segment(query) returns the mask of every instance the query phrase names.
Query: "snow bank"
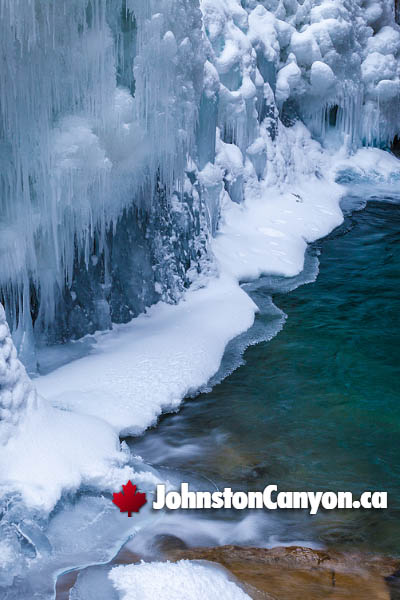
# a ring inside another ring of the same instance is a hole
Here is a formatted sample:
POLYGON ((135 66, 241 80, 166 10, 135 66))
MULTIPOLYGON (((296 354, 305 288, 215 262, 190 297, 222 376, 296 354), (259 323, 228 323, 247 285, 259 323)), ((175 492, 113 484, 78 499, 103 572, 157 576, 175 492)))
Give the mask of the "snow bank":
POLYGON ((224 275, 206 282, 204 288, 189 290, 179 305, 158 304, 126 325, 115 326, 113 332, 98 334, 96 346, 90 355, 66 365, 47 375, 34 380, 39 393, 50 400, 57 407, 98 417, 110 424, 119 435, 139 434, 154 423, 162 411, 176 409, 185 395, 203 385, 218 369, 225 347, 229 340, 248 329, 253 322, 256 306, 232 277, 224 275))
MULTIPOLYGON (((96 343, 89 354, 35 380, 38 392, 71 419, 77 419, 77 430, 94 427, 105 430, 99 435, 88 435, 94 445, 97 438, 104 440, 89 453, 88 463, 83 462, 78 451, 69 447, 59 458, 65 478, 63 483, 67 488, 69 479, 77 485, 79 472, 83 472, 86 480, 90 461, 96 465, 108 456, 116 456, 115 435, 139 434, 154 423, 163 411, 177 409, 184 397, 206 383, 218 369, 227 343, 252 325, 257 308, 238 282, 256 278, 265 273, 293 276, 302 271, 306 244, 326 235, 343 220, 339 204, 344 188, 334 182, 335 174, 347 164, 360 170, 380 169, 382 177, 399 170, 397 160, 380 150, 366 148, 350 159, 323 151, 301 124, 281 134, 286 136, 280 147, 276 146, 269 168, 269 181, 274 181, 274 187, 266 181, 258 182, 256 176, 247 176, 245 203, 237 204, 225 192, 220 228, 212 245, 218 267, 218 276, 199 278, 177 306, 159 302, 128 324, 115 326, 113 331, 95 335, 96 343), (283 182, 279 172, 285 172, 283 182)), ((19 477, 32 483, 30 462, 21 459, 19 477)), ((50 479, 54 465, 51 461, 43 480, 50 479)), ((37 441, 37 452, 42 453, 41 442, 37 441)), ((220 175, 214 170, 215 184, 220 175)), ((99 485, 105 484, 99 476, 99 485)), ((243 164, 242 175, 247 172, 243 164)))
POLYGON ((142 563, 138 565, 121 566, 112 569, 109 575, 115 588, 119 593, 120 600, 153 600, 158 597, 167 600, 202 600, 206 598, 210 600, 219 600, 224 597, 233 600, 243 600, 251 598, 240 587, 230 580, 227 573, 220 568, 211 564, 199 564, 192 561, 182 560, 177 563, 142 563))
POLYGON ((121 452, 118 437, 110 426, 100 419, 86 417, 51 407, 46 401, 41 400, 38 407, 27 411, 21 420, 16 433, 0 451, 0 468, 1 476, 0 491, 2 495, 19 493, 27 507, 37 509, 47 514, 52 510, 63 493, 77 491, 80 487, 113 492, 134 475, 136 482, 144 479, 136 474, 126 465, 129 456, 121 452))
MULTIPOLYGON (((0 471, 0 497, 19 494, 27 507, 37 509, 46 513, 50 512, 65 491, 75 491, 82 486, 112 491, 117 488, 134 474, 132 469, 126 465, 129 457, 121 451, 118 437, 107 423, 99 419, 86 417, 52 407, 46 400, 37 397, 36 391, 17 356, 5 318, 4 308, 0 305, 0 471)), ((136 481, 155 481, 154 475, 147 474, 135 474, 136 481)))
POLYGON ((258 182, 249 161, 241 168, 246 179, 244 203, 238 204, 226 198, 218 235, 213 242, 213 248, 222 272, 228 273, 238 281, 255 279, 266 273, 290 277, 298 274, 303 268, 306 245, 326 235, 343 221, 339 203, 345 188, 335 183, 335 155, 323 151, 320 145, 312 139, 306 128, 299 122, 290 129, 282 128, 279 133, 279 142, 270 145, 267 131, 260 129, 270 158, 267 162, 265 179, 258 182))
MULTIPOLYGON (((219 231, 212 243, 219 274, 213 277, 200 277, 177 305, 157 304, 127 325, 115 326, 113 331, 96 335, 97 343, 89 355, 66 365, 36 380, 37 390, 56 407, 100 418, 112 426, 118 435, 139 434, 154 423, 162 411, 176 409, 184 397, 206 383, 218 370, 227 343, 252 325, 257 307, 238 284, 242 281, 254 279, 265 273, 293 276, 302 270, 307 243, 327 234, 342 221, 339 201, 344 189, 329 179, 329 157, 316 142, 312 141, 306 129, 300 124, 287 132, 282 131, 282 139, 270 161, 268 178, 259 182, 250 162, 244 166, 239 149, 235 146, 218 142, 220 164, 229 165, 230 173, 247 181, 244 202, 238 205, 225 192, 219 231), (327 176, 322 181, 314 173, 325 169, 327 176), (301 153, 306 154, 309 165, 305 164, 301 153), (284 164, 288 157, 290 167, 284 164)), ((206 166, 209 186, 217 187, 221 177, 218 168, 211 172, 206 166)))

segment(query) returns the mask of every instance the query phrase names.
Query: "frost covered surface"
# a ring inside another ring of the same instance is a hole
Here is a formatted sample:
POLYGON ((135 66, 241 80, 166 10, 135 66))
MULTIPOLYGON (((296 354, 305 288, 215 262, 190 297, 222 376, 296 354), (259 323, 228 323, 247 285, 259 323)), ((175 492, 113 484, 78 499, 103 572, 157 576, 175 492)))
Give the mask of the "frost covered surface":
POLYGON ((219 568, 213 565, 205 565, 186 560, 182 560, 177 563, 144 563, 137 565, 122 566, 112 569, 109 576, 119 594, 120 600, 152 600, 160 596, 168 600, 201 600, 205 598, 212 600, 220 600, 220 598, 228 598, 234 600, 244 600, 250 598, 244 591, 228 578, 227 574, 219 568))
POLYGON ((338 161, 336 168, 337 178, 345 183, 364 183, 364 182, 393 185, 397 186, 400 178, 399 164, 399 160, 394 156, 374 148, 362 148, 354 155, 349 157, 347 156, 338 161))
POLYGON ((81 486, 94 489, 113 490, 132 476, 133 471, 125 465, 127 457, 121 453, 119 441, 111 427, 99 419, 90 419, 49 406, 46 402, 41 402, 38 409, 27 412, 16 433, 1 450, 0 465, 2 477, 1 488, 2 494, 18 492, 27 506, 42 510, 46 513, 51 511, 64 492, 74 492, 81 486))

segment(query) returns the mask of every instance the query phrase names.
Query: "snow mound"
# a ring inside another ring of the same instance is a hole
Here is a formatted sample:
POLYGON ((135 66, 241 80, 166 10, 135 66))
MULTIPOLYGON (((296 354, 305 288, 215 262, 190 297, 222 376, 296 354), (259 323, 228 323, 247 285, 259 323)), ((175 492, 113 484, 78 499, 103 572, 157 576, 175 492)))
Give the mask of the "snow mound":
POLYGON ((0 457, 0 469, 2 476, 0 489, 2 495, 19 493, 27 507, 37 509, 47 514, 53 509, 63 493, 74 492, 83 487, 104 491, 114 491, 133 476, 136 481, 143 480, 143 476, 138 476, 126 464, 129 457, 121 452, 118 437, 110 426, 99 419, 83 416, 49 406, 47 402, 40 400, 38 407, 27 411, 20 423, 15 434, 1 450, 0 457))
MULTIPOLYGON (((65 491, 75 491, 82 486, 103 490, 115 490, 135 474, 126 464, 130 456, 121 451, 118 437, 109 425, 96 417, 86 417, 53 407, 45 400, 39 397, 23 366, 18 359, 5 317, 4 308, 0 305, 0 467, 1 476, 0 497, 19 494, 27 507, 49 513, 65 491)), ((156 481, 151 473, 136 474, 135 481, 156 481)))
POLYGON ((119 593, 120 600, 153 600, 158 597, 167 600, 202 600, 206 598, 210 600, 219 600, 224 597, 233 600, 243 600, 251 598, 241 588, 228 578, 227 574, 216 566, 199 564, 191 561, 182 560, 177 563, 142 563, 138 565, 121 566, 112 569, 109 575, 115 588, 119 593))

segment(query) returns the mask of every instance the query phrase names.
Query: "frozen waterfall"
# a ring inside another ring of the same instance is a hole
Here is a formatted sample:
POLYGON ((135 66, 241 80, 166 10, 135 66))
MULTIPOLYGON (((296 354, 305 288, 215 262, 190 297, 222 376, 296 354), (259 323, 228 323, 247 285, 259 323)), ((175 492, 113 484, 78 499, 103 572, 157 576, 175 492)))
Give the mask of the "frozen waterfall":
POLYGON ((131 319, 159 299, 175 302, 199 272, 212 268, 209 238, 215 234, 225 192, 236 202, 243 201, 245 180, 268 178, 267 163, 282 120, 287 127, 300 118, 321 143, 355 148, 363 144, 387 147, 398 133, 400 31, 394 20, 394 7, 390 0, 358 0, 349 4, 341 0, 242 0, 150 0, 1 0, 0 192, 1 196, 0 249, 0 293, 20 356, 31 371, 36 371, 35 346, 78 337, 131 319))

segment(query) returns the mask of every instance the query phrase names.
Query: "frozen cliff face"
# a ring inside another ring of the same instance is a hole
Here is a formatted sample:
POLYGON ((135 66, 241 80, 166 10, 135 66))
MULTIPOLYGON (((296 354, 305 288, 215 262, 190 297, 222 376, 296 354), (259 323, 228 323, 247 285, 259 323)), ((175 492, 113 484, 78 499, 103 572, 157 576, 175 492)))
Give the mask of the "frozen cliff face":
MULTIPOLYGON (((231 109, 227 111, 237 127, 238 108, 244 121, 245 103, 257 94, 262 98, 262 87, 268 84, 275 96, 275 101, 284 120, 301 117, 315 135, 323 142, 330 127, 342 135, 348 135, 352 144, 383 145, 390 143, 398 130, 399 68, 400 32, 394 18, 394 4, 389 0, 358 0, 351 2, 340 0, 307 0, 303 2, 274 0, 219 1, 203 0, 204 24, 215 58, 214 63, 220 75, 223 102, 228 102, 231 109)), ((250 108, 247 113, 250 120, 253 112, 250 108)), ((244 134, 238 133, 239 145, 244 134)))
POLYGON ((2 219, 0 225, 0 291, 20 354, 25 363, 34 367, 33 339, 43 338, 50 342, 82 335, 132 318, 159 298, 175 300, 191 278, 185 274, 190 268, 199 269, 207 246, 207 215, 203 200, 186 172, 188 156, 193 148, 204 61, 199 5, 180 1, 149 3, 118 0, 60 0, 32 2, 5 0, 1 3, 0 196, 2 219))
MULTIPOLYGON (((175 302, 198 274, 213 267, 208 240, 217 232, 222 205, 228 198, 240 204, 257 181, 285 181, 298 158, 287 145, 287 128, 301 118, 313 137, 326 146, 389 145, 398 131, 400 29, 394 21, 394 6, 390 0, 160 0, 2 0, 0 7, 1 32, 0 99, 0 293, 21 359, 29 368, 36 369, 35 344, 75 338, 132 318, 158 299, 175 302)), ((305 169, 314 169, 311 156, 305 169)))

